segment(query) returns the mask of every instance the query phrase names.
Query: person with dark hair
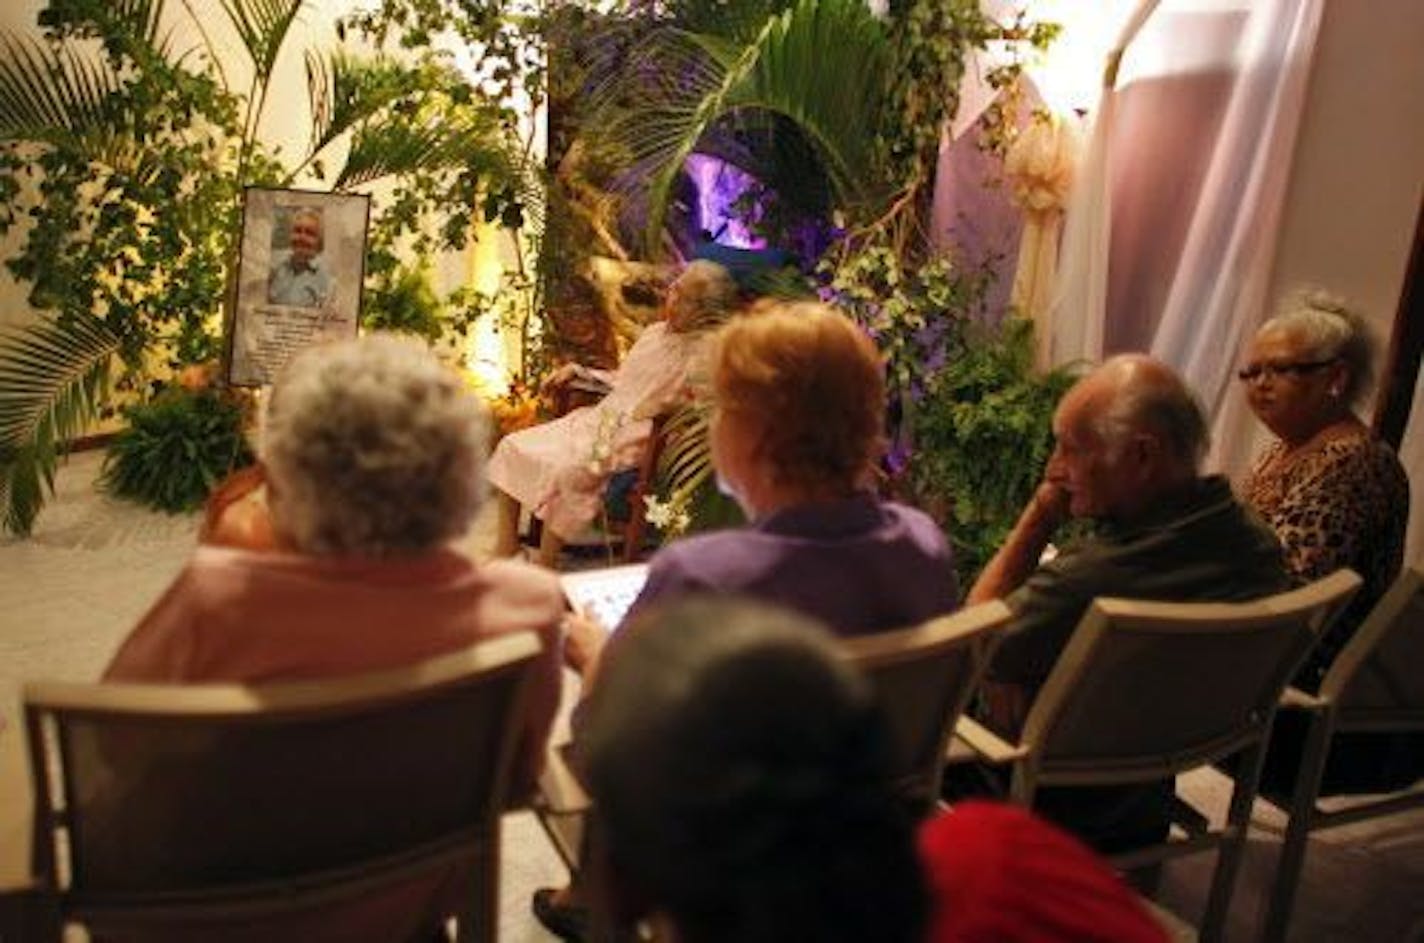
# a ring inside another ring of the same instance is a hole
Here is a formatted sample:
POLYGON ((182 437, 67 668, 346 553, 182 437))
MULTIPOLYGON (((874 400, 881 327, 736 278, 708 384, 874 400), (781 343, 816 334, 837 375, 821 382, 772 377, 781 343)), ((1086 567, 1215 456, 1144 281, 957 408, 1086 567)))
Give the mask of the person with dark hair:
POLYGON ((828 943, 917 943, 922 939, 926 905, 909 814, 895 791, 888 734, 866 682, 838 655, 825 629, 800 615, 754 603, 703 598, 649 608, 625 626, 611 643, 607 668, 588 704, 574 764, 594 801, 590 824, 597 838, 592 884, 598 889, 595 911, 621 927, 646 919, 682 943, 768 943, 799 939, 828 943))

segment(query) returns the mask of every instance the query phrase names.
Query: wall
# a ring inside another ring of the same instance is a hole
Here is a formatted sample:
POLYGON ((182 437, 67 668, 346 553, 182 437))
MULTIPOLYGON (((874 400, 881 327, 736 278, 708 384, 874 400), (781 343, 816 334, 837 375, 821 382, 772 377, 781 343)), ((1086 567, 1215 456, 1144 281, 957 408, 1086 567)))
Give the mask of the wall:
POLYGON ((1414 0, 1329 0, 1326 6, 1282 222, 1282 230, 1271 282, 1271 298, 1278 298, 1300 283, 1319 285, 1348 299, 1368 318, 1384 352, 1398 304, 1424 185, 1424 34, 1424 3, 1414 0))

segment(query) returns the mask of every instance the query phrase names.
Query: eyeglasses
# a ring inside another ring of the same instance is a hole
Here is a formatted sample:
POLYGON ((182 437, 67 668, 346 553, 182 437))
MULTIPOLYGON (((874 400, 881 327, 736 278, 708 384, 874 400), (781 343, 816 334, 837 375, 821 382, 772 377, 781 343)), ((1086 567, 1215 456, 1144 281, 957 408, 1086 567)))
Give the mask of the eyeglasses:
POLYGON ((1330 365, 1339 358, 1330 358, 1325 360, 1315 361, 1277 362, 1253 363, 1238 371, 1237 378, 1244 382, 1251 382, 1261 378, 1270 379, 1289 374, 1302 376, 1330 365))

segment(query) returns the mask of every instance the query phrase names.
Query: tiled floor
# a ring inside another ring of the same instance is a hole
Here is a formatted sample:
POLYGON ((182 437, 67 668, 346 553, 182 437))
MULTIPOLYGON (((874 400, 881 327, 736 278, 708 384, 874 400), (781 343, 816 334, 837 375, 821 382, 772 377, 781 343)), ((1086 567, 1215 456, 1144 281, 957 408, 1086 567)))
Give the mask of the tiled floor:
MULTIPOLYGON (((102 457, 99 452, 77 454, 58 476, 58 495, 43 512, 32 539, 0 541, 0 683, 37 678, 88 679, 96 676, 120 638, 159 594, 192 548, 196 519, 151 514, 97 495, 92 484, 102 457)), ((1368 942, 1424 941, 1424 812, 1329 832, 1312 838, 1291 940, 1368 942)), ((565 872, 533 818, 522 814, 507 817, 503 858, 501 939, 510 943, 551 940, 530 915, 527 902, 534 888, 564 881, 565 872)), ((1250 941, 1272 875, 1282 819, 1275 811, 1258 804, 1248 853, 1232 909, 1229 940, 1250 941)), ((1195 919, 1209 878, 1211 856, 1199 856, 1168 865, 1158 899, 1166 906, 1195 919)), ((1225 780, 1211 773, 1185 778, 1182 790, 1224 807, 1225 780)), ((465 546, 477 556, 487 551, 493 526, 491 513, 480 520, 465 546)), ((17 735, 12 699, 0 704, 4 722, 0 739, 17 735)))

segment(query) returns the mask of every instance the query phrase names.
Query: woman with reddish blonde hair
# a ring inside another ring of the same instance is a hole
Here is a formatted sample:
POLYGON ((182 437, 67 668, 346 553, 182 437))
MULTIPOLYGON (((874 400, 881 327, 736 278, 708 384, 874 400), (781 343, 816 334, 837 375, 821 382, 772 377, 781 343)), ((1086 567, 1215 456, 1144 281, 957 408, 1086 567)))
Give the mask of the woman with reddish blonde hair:
MULTIPOLYGON (((950 549, 937 523, 920 511, 878 498, 873 489, 876 465, 884 444, 885 390, 882 361, 874 345, 852 321, 823 304, 765 303, 722 326, 712 340, 709 370, 715 406, 710 432, 712 461, 722 490, 737 501, 749 520, 746 526, 684 538, 664 546, 650 561, 648 580, 624 622, 655 604, 697 594, 735 595, 781 606, 824 623, 836 635, 853 636, 907 627, 955 609, 958 597, 950 549)), ((533 909, 545 926, 566 939, 583 939, 588 920, 577 888, 536 893, 533 909)), ((583 676, 585 699, 592 691, 608 630, 576 616, 567 622, 566 662, 583 676)), ((575 717, 575 743, 579 737, 582 706, 575 717)))
MULTIPOLYGON (((852 636, 908 626, 954 609, 959 601, 951 554, 943 533, 930 517, 915 509, 879 498, 873 490, 877 461, 884 446, 885 387, 881 357, 871 341, 852 321, 823 304, 799 302, 766 305, 723 326, 713 338, 709 359, 715 409, 708 435, 719 488, 738 503, 749 521, 744 527, 698 535, 667 544, 651 559, 648 581, 629 614, 654 601, 695 592, 731 593, 776 603, 823 620, 839 635, 852 636)), ((566 652, 576 671, 595 659, 606 632, 577 630, 566 652)))

